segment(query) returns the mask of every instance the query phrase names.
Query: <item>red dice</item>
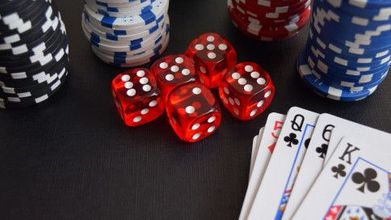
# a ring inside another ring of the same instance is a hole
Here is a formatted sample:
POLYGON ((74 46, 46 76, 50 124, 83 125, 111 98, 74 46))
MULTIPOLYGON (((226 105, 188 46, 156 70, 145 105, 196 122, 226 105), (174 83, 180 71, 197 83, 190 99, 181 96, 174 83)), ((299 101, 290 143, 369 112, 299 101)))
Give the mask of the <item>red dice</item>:
POLYGON ((137 68, 120 74, 112 80, 112 91, 117 108, 125 124, 133 127, 142 125, 152 121, 159 117, 166 111, 170 125, 179 138, 186 142, 197 142, 206 138, 212 134, 219 128, 221 121, 221 111, 219 105, 210 89, 218 87, 220 97, 224 105, 232 115, 242 120, 249 120, 258 116, 270 106, 275 94, 275 87, 268 73, 255 63, 245 62, 237 64, 237 54, 234 48, 226 39, 215 33, 206 33, 193 40, 190 44, 185 54, 167 56, 155 61, 150 70, 141 68, 137 68))
POLYGON ((235 65, 237 61, 237 54, 235 50, 231 44, 225 39, 219 35, 215 33, 206 33, 195 39, 191 42, 185 54, 193 59, 195 63, 197 72, 199 73, 200 81, 208 87, 211 88, 217 88, 225 74, 232 69, 235 65))
POLYGON ((255 63, 249 62, 244 62, 236 65, 232 71, 226 74, 222 82, 219 87, 219 95, 222 100, 225 107, 237 118, 241 120, 250 120, 256 117, 266 110, 270 105, 273 99, 275 92, 275 87, 268 73, 255 63))
POLYGON ((158 85, 161 90, 162 96, 166 102, 171 91, 178 87, 187 83, 198 81, 198 78, 193 60, 188 57, 184 55, 169 55, 158 60, 152 65, 151 70, 155 76, 157 80, 158 85))
POLYGON ((209 89, 200 83, 191 83, 179 87, 172 91, 166 105, 166 110, 169 121, 173 129, 180 139, 187 142, 197 142, 211 135, 219 127, 221 120, 221 112, 217 101, 209 89))
POLYGON ((164 112, 164 106, 163 101, 160 96, 160 92, 157 85, 156 80, 152 73, 148 69, 138 68, 120 74, 115 77, 112 82, 112 92, 116 106, 125 124, 133 127, 145 124, 161 116, 164 112))

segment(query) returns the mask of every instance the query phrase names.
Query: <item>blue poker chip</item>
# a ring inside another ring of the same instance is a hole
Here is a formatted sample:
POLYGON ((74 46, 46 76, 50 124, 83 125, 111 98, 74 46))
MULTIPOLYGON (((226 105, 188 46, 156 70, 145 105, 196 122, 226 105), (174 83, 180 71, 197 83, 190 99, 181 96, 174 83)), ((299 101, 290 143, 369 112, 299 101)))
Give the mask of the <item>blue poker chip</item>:
POLYGON ((305 55, 303 53, 299 58, 297 66, 300 75, 304 82, 310 87, 319 95, 335 100, 340 101, 358 101, 364 99, 372 94, 377 88, 377 86, 368 89, 364 89, 360 91, 357 91, 350 89, 345 88, 332 86, 315 76, 317 74, 310 67, 305 59, 305 55))
POLYGON ((336 42, 331 42, 330 39, 322 39, 321 36, 315 33, 310 28, 308 41, 311 41, 311 45, 316 48, 322 53, 327 54, 334 59, 337 59, 336 63, 343 65, 347 65, 344 63, 354 63, 358 66, 368 64, 372 64, 377 61, 380 64, 387 63, 391 56, 391 49, 387 48, 383 49, 379 49, 372 52, 369 50, 364 50, 362 54, 357 54, 351 53, 347 50, 344 50, 343 47, 336 42))
POLYGON ((388 72, 389 66, 390 65, 382 66, 384 65, 379 66, 379 68, 367 71, 362 71, 350 70, 346 68, 339 66, 338 67, 335 63, 329 62, 319 55, 318 56, 311 46, 310 48, 306 48, 306 52, 308 56, 312 59, 314 63, 322 72, 323 73, 337 78, 346 80, 351 81, 355 81, 362 82, 362 80, 359 80, 364 76, 371 76, 371 79, 378 79, 375 77, 382 75, 383 75, 388 72))
POLYGON ((306 51, 303 53, 306 59, 307 57, 307 62, 309 66, 316 74, 313 75, 318 78, 332 86, 349 88, 356 90, 362 88, 371 88, 379 84, 384 80, 388 73, 388 70, 380 73, 373 73, 365 74, 354 76, 345 76, 336 72, 330 71, 325 71, 324 69, 326 64, 322 63, 318 58, 314 56, 311 52, 306 51))
POLYGON ((325 0, 320 0, 314 2, 309 31, 309 36, 305 48, 299 57, 297 65, 298 71, 304 82, 318 94, 331 99, 342 101, 356 101, 364 99, 372 94, 385 79, 388 75, 391 63, 391 25, 389 22, 391 1, 379 0, 370 0, 366 1, 356 0, 343 1, 325 0))
POLYGON ((373 24, 365 26, 360 26, 360 28, 353 29, 355 23, 350 23, 350 27, 349 25, 344 26, 342 22, 337 22, 334 20, 327 21, 327 19, 321 19, 318 17, 327 17, 322 13, 318 13, 315 11, 312 18, 312 27, 315 33, 324 35, 328 35, 333 40, 347 47, 367 48, 380 47, 389 47, 390 43, 386 40, 391 37, 391 28, 389 24, 377 25, 373 24), (349 32, 343 31, 347 29, 351 30, 349 32), (365 27, 365 31, 362 31, 363 27, 365 27), (335 33, 340 33, 336 36, 335 33))
POLYGON ((387 40, 391 35, 391 29, 388 18, 385 22, 380 23, 369 19, 349 15, 348 17, 336 13, 333 9, 325 10, 319 1, 318 7, 314 9, 311 19, 312 23, 311 27, 319 33, 322 33, 328 36, 328 39, 332 39, 348 47, 360 47, 365 48, 382 47, 380 46, 386 47, 390 45, 387 40), (338 35, 334 34, 338 32, 338 35))
MULTIPOLYGON (((344 47, 351 47, 367 49, 380 48, 385 48, 390 46, 390 43, 386 40, 391 37, 390 32, 391 28, 389 24, 380 26, 365 26, 363 30, 357 32, 348 27, 341 27, 341 24, 332 22, 319 21, 319 19, 312 19, 312 25, 311 26, 313 33, 324 36, 325 35, 329 36, 328 39, 336 42, 344 47), (351 30, 346 34, 346 29, 351 30), (340 33, 337 35, 334 33, 340 33), (323 25, 320 23, 324 23, 323 25)), ((316 15, 316 12, 313 13, 316 15)))
MULTIPOLYGON (((370 17, 379 16, 377 17, 383 18, 387 16, 387 11, 381 10, 385 8, 391 7, 391 2, 387 0, 372 0, 364 1, 360 0, 340 1, 326 0, 322 0, 318 2, 321 2, 327 4, 339 10, 351 15, 355 15, 365 17, 370 17)), ((319 1, 314 1, 317 2, 319 1)))
POLYGON ((112 65, 130 67, 142 65, 149 62, 159 56, 167 47, 169 40, 169 19, 168 14, 169 0, 84 0, 85 4, 82 16, 82 28, 85 35, 89 41, 93 52, 103 61, 112 65))
MULTIPOLYGON (((387 24, 389 13, 386 8, 390 6, 384 5, 380 7, 376 7, 376 9, 371 9, 363 5, 359 6, 358 5, 351 7, 344 7, 354 2, 352 1, 349 2, 343 1, 336 2, 335 0, 321 0, 317 1, 314 1, 314 8, 317 8, 317 11, 327 11, 330 19, 334 19, 338 18, 338 22, 346 25, 350 25, 352 28, 356 28, 356 26, 370 26, 373 24, 387 24), (350 13, 351 10, 354 13, 350 13), (356 25, 352 27, 351 25, 356 25)), ((372 1, 368 1, 367 6, 372 4, 372 1)))
MULTIPOLYGON (((310 29, 313 35, 319 37, 324 40, 327 35, 327 40, 334 43, 343 50, 349 51, 350 48, 359 50, 360 49, 365 50, 365 53, 372 53, 381 49, 385 49, 390 47, 391 43, 390 36, 380 34, 380 32, 373 31, 371 30, 354 33, 355 32, 345 34, 341 33, 342 31, 337 28, 335 28, 331 25, 326 25, 322 26, 313 24, 310 29), (377 36, 369 36, 365 33, 369 33, 372 35, 379 35, 377 36), (341 34, 336 35, 336 33, 340 33, 341 34)), ((337 23, 333 26, 339 26, 337 23)))

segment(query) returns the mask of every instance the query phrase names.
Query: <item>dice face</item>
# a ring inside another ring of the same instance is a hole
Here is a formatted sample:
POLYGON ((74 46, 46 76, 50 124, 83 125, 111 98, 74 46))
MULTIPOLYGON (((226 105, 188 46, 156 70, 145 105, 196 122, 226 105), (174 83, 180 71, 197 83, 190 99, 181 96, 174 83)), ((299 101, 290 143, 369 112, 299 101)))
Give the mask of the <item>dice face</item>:
POLYGON ((157 86, 156 80, 152 73, 146 69, 138 68, 120 74, 115 77, 112 82, 112 92, 116 106, 124 122, 127 126, 136 127, 145 124, 154 120, 161 116, 164 112, 164 105, 162 99, 161 99, 159 90, 157 86))
POLYGON ((180 139, 187 142, 197 142, 207 137, 216 131, 219 126, 221 121, 221 112, 218 103, 213 95, 208 88, 200 83, 190 83, 175 89, 171 94, 166 104, 166 110, 171 126, 180 139))
POLYGON ((219 35, 215 33, 206 33, 195 39, 191 42, 186 52, 186 55, 194 59, 196 69, 200 76, 200 81, 208 87, 211 88, 216 88, 219 84, 226 73, 232 69, 235 65, 237 61, 237 54, 235 50, 231 44, 225 39, 219 35))
POLYGON ((154 75, 155 76, 163 98, 166 102, 171 91, 178 87, 179 87, 187 83, 192 82, 198 81, 198 77, 195 68, 193 60, 188 57, 184 55, 169 55, 158 60, 152 65, 151 70, 154 75))
POLYGON ((219 87, 219 95, 225 107, 237 118, 241 120, 251 120, 258 116, 269 107, 274 97, 275 91, 274 85, 268 73, 255 63, 247 62, 237 64, 233 70, 224 77, 223 81, 219 87))

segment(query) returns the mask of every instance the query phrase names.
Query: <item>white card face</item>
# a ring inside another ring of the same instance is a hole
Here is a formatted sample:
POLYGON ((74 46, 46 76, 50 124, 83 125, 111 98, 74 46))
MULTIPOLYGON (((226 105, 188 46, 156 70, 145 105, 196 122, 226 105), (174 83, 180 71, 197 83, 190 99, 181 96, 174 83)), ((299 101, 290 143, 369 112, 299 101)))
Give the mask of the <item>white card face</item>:
POLYGON ((372 142, 377 143, 383 143, 388 140, 389 136, 388 133, 363 125, 350 121, 332 115, 326 114, 328 118, 329 123, 335 126, 331 134, 330 140, 325 160, 325 164, 333 153, 343 137, 348 137, 352 136, 359 137, 371 137, 373 138, 372 142))
POLYGON ((255 196, 272 153, 276 142, 278 138, 286 116, 278 113, 269 113, 262 135, 257 137, 260 141, 259 149, 255 158, 253 169, 250 177, 249 182, 239 218, 241 220, 243 220, 247 218, 250 209, 255 196))
POLYGON ((327 151, 328 144, 330 140, 331 133, 335 125, 331 124, 329 119, 331 115, 327 114, 321 114, 318 119, 317 123, 312 135, 311 140, 304 158, 300 168, 300 171, 297 177, 287 205, 282 220, 289 220, 300 205, 306 194, 313 184, 322 169, 324 161, 327 151))
POLYGON ((258 135, 256 136, 258 137, 256 141, 257 150, 254 155, 257 155, 259 148, 259 147, 261 143, 263 133, 264 129, 264 127, 262 127, 259 131, 258 135))
MULTIPOLYGON (((259 146, 257 144, 258 138, 259 140, 259 135, 255 135, 257 136, 254 136, 252 143, 252 148, 250 164, 249 174, 249 178, 250 178, 253 170, 254 163, 256 158, 256 154, 259 148, 259 146)), ((262 128, 261 130, 263 130, 262 128)))
POLYGON ((307 110, 296 107, 292 107, 289 111, 285 122, 264 176, 261 183, 248 216, 248 219, 282 219, 283 211, 287 203, 304 155, 317 120, 318 114, 307 110))
POLYGON ((355 137, 344 138, 340 143, 301 205, 292 219, 296 220, 309 219, 339 220, 352 219, 368 220, 377 219, 391 219, 391 147, 387 141, 380 144, 373 144, 370 140, 372 136, 366 136, 370 142, 366 143, 355 137))

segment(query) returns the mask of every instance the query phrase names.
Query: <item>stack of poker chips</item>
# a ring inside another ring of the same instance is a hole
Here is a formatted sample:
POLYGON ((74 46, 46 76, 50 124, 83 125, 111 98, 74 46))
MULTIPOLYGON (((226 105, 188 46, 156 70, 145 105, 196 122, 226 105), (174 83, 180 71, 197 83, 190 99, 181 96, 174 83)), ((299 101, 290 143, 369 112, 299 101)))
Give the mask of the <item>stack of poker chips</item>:
POLYGON ((311 13, 311 0, 228 0, 228 11, 233 23, 240 31, 253 38, 265 41, 284 40, 295 36, 305 25, 308 21, 311 13))
POLYGON ((90 41, 93 52, 104 62, 118 66, 127 67, 139 66, 150 62, 160 55, 167 47, 169 40, 169 28, 170 24, 168 14, 169 0, 85 0, 85 4, 82 19, 82 28, 86 36, 90 41))
POLYGON ((59 89, 66 79, 68 74, 69 50, 65 28, 58 10, 47 0, 5 0, 0 2, 0 108, 10 109, 24 107, 39 103, 45 101, 59 89))
POLYGON ((365 1, 359 0, 341 1, 327 0, 320 0, 315 2, 310 25, 310 32, 306 47, 300 57, 298 63, 298 70, 305 83, 309 85, 314 91, 320 95, 336 100, 345 101, 355 101, 364 99, 373 93, 388 74, 390 65, 391 35, 391 28, 390 15, 391 1, 387 1, 369 0, 365 1))

